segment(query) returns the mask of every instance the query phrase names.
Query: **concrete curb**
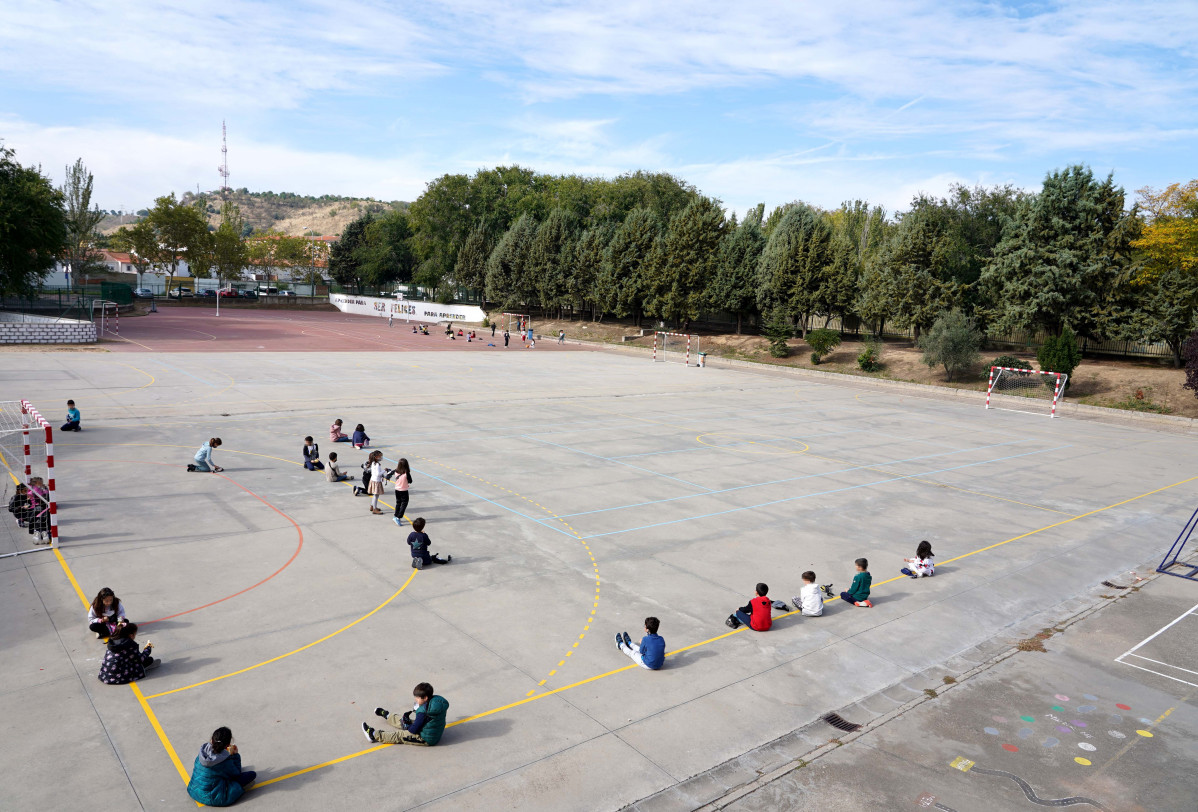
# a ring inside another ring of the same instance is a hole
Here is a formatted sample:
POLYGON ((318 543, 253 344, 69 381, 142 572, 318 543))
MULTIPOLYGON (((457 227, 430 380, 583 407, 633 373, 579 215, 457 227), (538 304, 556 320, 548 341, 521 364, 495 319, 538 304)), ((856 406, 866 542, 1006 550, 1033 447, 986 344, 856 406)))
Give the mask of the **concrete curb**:
MULTIPOLYGON (((801 377, 841 386, 857 386, 882 389, 900 390, 913 396, 945 400, 966 397, 980 401, 979 405, 984 404, 984 391, 947 387, 793 367, 736 359, 708 356, 706 363, 710 367, 740 369, 801 377)), ((1137 412, 1063 401, 1057 407, 1057 415, 1115 424, 1129 424, 1184 433, 1198 433, 1198 419, 1147 412, 1137 412)), ((628 352, 650 355, 652 350, 643 347, 617 345, 581 339, 567 339, 567 342, 616 352, 628 352)), ((992 399, 992 403, 1002 403, 1006 409, 1026 405, 1026 399, 996 394, 992 399)))

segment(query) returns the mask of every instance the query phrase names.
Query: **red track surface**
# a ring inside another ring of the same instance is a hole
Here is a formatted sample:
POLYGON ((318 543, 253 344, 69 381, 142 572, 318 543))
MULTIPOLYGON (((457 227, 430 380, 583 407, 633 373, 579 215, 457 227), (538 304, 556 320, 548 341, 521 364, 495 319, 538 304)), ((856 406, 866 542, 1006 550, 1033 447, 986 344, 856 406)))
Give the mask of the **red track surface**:
MULTIPOLYGON (((216 318, 214 310, 190 308, 164 308, 158 312, 121 320, 119 341, 111 332, 103 337, 106 348, 120 352, 241 352, 274 351, 316 352, 417 351, 504 352, 501 329, 492 339, 489 330, 476 328, 479 338, 469 343, 464 337, 451 341, 444 336, 444 325, 429 324, 430 336, 412 334, 412 324, 397 320, 388 329, 386 319, 323 311, 312 312, 229 309, 216 318)), ((542 339, 534 352, 582 349, 576 345, 557 345, 555 339, 542 339)), ((513 335, 507 352, 527 352, 522 341, 513 335)))

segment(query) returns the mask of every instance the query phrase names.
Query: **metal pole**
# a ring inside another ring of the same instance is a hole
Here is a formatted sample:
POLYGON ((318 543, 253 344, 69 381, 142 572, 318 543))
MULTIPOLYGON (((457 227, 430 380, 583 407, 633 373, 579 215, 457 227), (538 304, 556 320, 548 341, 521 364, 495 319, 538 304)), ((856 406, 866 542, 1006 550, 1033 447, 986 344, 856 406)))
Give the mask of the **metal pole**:
POLYGON ((54 470, 54 456, 52 428, 48 423, 45 427, 45 435, 47 459, 47 477, 51 542, 52 547, 57 548, 59 541, 59 532, 57 518, 56 485, 54 470))

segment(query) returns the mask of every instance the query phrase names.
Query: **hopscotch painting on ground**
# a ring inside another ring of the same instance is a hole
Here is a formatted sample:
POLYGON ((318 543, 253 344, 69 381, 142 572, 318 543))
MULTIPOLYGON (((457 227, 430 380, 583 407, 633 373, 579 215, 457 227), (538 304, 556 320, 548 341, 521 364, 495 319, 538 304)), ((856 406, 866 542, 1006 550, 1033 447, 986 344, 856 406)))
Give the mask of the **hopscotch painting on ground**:
POLYGON ((1068 383, 1068 375, 1056 372, 1007 367, 991 367, 987 392, 986 409, 1003 409, 1011 411, 1021 411, 1034 414, 1046 414, 1054 419, 1058 403, 1068 383), (1003 395, 1024 398, 1028 403, 1028 407, 1001 406, 992 402, 992 395, 1003 395))

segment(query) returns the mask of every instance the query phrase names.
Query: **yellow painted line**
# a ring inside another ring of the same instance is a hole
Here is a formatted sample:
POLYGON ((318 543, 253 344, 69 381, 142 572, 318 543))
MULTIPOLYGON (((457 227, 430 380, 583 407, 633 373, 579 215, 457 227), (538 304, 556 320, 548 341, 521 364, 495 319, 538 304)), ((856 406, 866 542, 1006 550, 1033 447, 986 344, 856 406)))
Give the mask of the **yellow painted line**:
POLYGON ((153 348, 128 338, 117 336, 102 336, 101 339, 116 340, 123 341, 129 343, 135 344, 149 351, 154 352, 153 348))
POLYGON ((419 570, 412 570, 408 578, 400 588, 382 603, 366 614, 341 628, 319 639, 294 650, 248 667, 220 676, 208 679, 179 688, 150 695, 147 699, 152 699, 185 691, 252 671, 263 666, 285 659, 315 646, 336 636, 370 617, 385 607, 405 590, 419 570))
MULTIPOLYGON (((176 752, 141 691, 137 683, 133 682, 130 687, 164 747, 185 785, 189 782, 189 775, 184 768, 176 752)), ((90 604, 72 571, 59 550, 55 548, 53 552, 61 567, 84 607, 88 607, 90 604)))
MULTIPOLYGON (((446 724, 447 728, 477 720, 551 696, 636 668, 636 664, 631 664, 537 694, 533 690, 525 698, 446 724)), ((1030 536, 1164 491, 1198 479, 1198 475, 1139 495, 1041 528, 948 560, 956 561, 1030 536)), ((377 751, 382 747, 375 747, 278 777, 262 784, 274 783, 377 751)), ((746 631, 746 626, 738 629, 670 651, 665 655, 668 657, 705 646, 746 631)), ((906 580, 908 576, 898 576, 876 584, 878 586, 900 580, 906 580)), ((800 613, 788 612, 774 617, 778 619, 800 613)), ((570 656, 574 651, 568 651, 566 657, 570 656)))
POLYGON ((152 374, 135 366, 118 362, 117 364, 134 370, 150 378, 150 382, 139 387, 131 388, 113 393, 108 397, 113 397, 146 388, 155 384, 156 380, 152 374))
POLYGON ((190 777, 180 760, 173 746, 139 687, 137 682, 132 682, 130 687, 158 736, 168 755, 186 786, 190 777))
MULTIPOLYGON (((1100 775, 1111 766, 1129 750, 1135 745, 1142 741, 1144 737, 1138 736, 1136 737, 1129 737, 1127 744, 1097 770, 1096 775, 1100 775)), ((1176 706, 1170 708, 1155 720, 1150 727, 1156 727, 1176 709, 1176 706)), ((1183 703, 1188 702, 1195 692, 1193 690, 1181 699, 1183 703)))
POLYGON ((266 786, 324 768, 393 746, 389 744, 381 744, 374 747, 328 761, 274 778, 255 783, 252 788, 258 788, 266 786))

